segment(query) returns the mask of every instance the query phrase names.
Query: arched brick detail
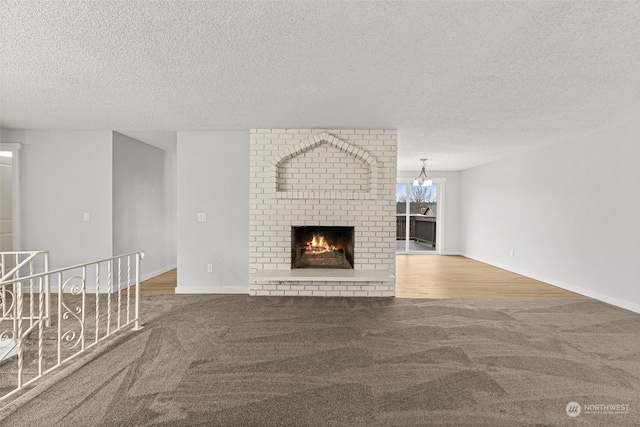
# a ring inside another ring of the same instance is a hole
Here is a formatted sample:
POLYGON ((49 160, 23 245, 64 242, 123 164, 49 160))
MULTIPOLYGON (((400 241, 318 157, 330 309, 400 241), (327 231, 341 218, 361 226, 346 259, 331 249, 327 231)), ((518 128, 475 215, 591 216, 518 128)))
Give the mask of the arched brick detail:
POLYGON ((364 150, 355 146, 328 133, 321 133, 312 136, 306 140, 277 153, 272 159, 272 166, 270 170, 271 179, 276 198, 297 199, 376 199, 378 192, 378 165, 376 159, 364 150), (362 163, 368 170, 368 190, 356 192, 350 191, 278 191, 278 176, 283 163, 323 144, 329 145, 339 150, 362 163))

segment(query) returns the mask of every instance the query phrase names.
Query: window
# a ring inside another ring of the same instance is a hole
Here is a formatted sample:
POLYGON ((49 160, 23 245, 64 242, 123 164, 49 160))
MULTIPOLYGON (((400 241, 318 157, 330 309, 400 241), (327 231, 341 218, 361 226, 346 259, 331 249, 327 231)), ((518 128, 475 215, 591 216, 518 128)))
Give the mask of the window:
POLYGON ((414 185, 407 183, 397 183, 396 192, 396 253, 435 252, 437 243, 437 229, 438 211, 437 207, 438 195, 438 184, 434 183, 429 186, 414 185))

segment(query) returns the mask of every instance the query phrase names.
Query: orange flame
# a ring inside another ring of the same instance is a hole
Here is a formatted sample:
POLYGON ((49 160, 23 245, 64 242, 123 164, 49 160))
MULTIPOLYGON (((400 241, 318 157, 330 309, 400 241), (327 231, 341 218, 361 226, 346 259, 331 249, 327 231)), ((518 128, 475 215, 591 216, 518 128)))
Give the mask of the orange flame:
POLYGON ((314 253, 322 253, 337 250, 336 246, 332 245, 328 243, 323 235, 319 235, 313 234, 311 241, 306 242, 306 249, 314 253))

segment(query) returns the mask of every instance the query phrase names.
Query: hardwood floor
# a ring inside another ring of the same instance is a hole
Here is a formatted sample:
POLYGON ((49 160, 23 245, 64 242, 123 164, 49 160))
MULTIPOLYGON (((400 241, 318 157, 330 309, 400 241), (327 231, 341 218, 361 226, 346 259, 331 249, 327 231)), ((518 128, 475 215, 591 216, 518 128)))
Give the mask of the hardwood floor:
POLYGON ((538 298, 581 299, 587 297, 486 264, 460 256, 414 255, 396 255, 396 296, 406 298, 515 299, 538 298))
POLYGON ((140 290, 141 294, 174 294, 177 283, 177 268, 165 273, 142 282, 140 290))
MULTIPOLYGON (((489 265, 460 256, 414 255, 396 255, 396 296, 403 298, 503 299, 551 298, 562 299, 582 299, 587 297, 489 265)), ((177 283, 177 269, 168 272, 143 282, 141 288, 142 294, 174 294, 177 283)))

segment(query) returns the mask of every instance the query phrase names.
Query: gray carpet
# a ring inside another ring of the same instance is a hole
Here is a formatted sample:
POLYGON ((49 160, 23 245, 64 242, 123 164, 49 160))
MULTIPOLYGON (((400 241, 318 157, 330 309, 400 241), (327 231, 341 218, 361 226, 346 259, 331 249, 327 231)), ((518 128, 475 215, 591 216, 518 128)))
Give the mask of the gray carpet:
POLYGON ((235 295, 145 295, 142 302, 144 330, 128 334, 78 362, 85 366, 71 373, 58 375, 55 382, 41 391, 32 390, 2 410, 1 426, 421 426, 542 426, 551 425, 640 426, 640 315, 592 300, 441 300, 289 297, 254 297, 235 295), (570 401, 580 403, 581 414, 571 418, 565 410, 570 401))

